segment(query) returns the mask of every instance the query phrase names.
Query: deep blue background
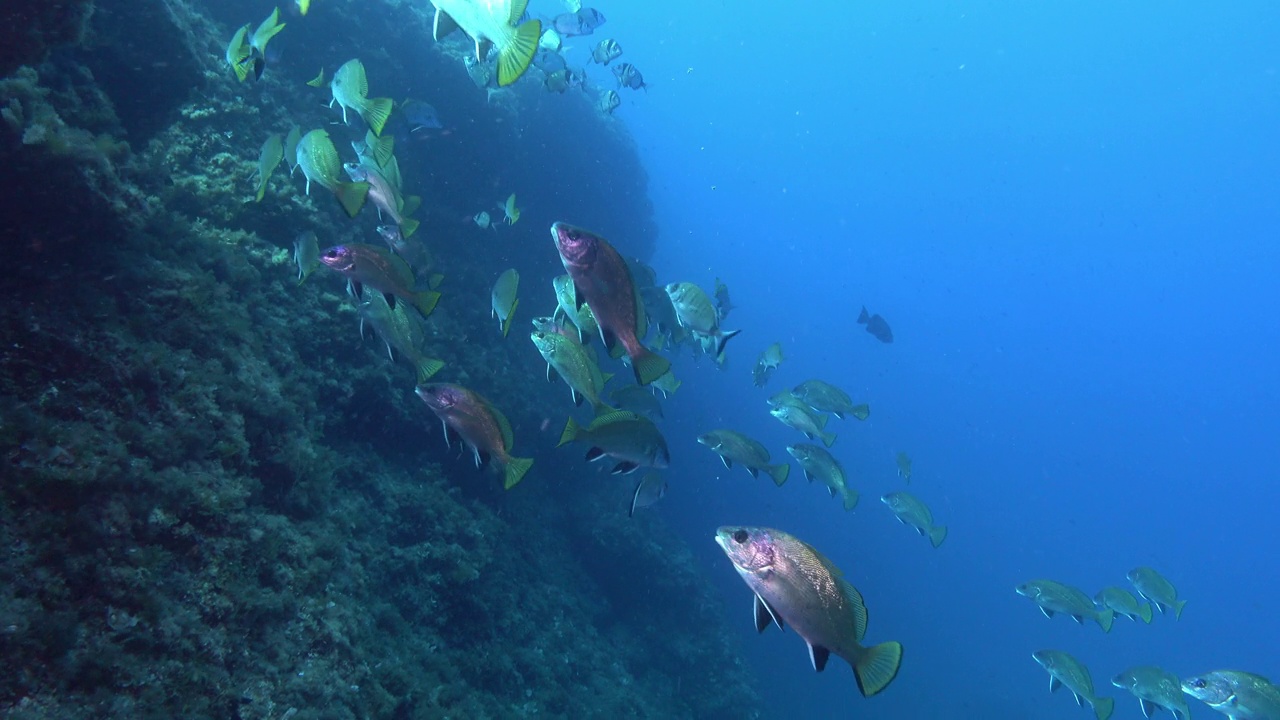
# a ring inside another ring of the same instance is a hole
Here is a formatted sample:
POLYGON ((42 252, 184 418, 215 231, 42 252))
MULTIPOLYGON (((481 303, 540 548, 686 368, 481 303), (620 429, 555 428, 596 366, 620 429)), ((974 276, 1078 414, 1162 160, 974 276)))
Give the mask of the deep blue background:
MULTIPOLYGON (((659 509, 685 532, 740 618, 741 637, 773 716, 817 718, 1081 718, 1068 695, 1052 696, 1030 652, 1051 646, 1086 661, 1102 693, 1117 698, 1116 718, 1140 718, 1136 700, 1109 686, 1109 677, 1134 663, 1159 663, 1181 676, 1227 666, 1278 677, 1277 550, 1280 324, 1277 320, 1280 222, 1280 7, 1273 3, 1165 4, 974 2, 808 3, 799 11, 764 2, 655 2, 598 4, 610 20, 597 35, 617 38, 652 86, 647 93, 626 92, 619 112, 642 147, 662 235, 654 262, 663 280, 727 281, 737 306, 727 325, 746 329, 732 344, 729 370, 677 362, 684 387, 667 406, 665 430, 672 443, 671 495, 659 509), (794 634, 753 633, 748 592, 710 538, 720 523, 773 525, 810 541, 843 567, 872 610, 868 641, 899 639, 907 647, 903 671, 884 695, 864 701, 840 661, 816 676, 794 634), (813 375, 835 382, 873 407, 869 422, 831 420, 840 437, 834 448, 864 499, 851 514, 794 470, 783 489, 724 468, 693 437, 724 425, 755 434, 782 460, 798 435, 767 416, 764 397, 813 375), (1141 563, 1162 569, 1190 602, 1180 623, 1167 616, 1141 627, 1119 618, 1110 636, 1063 618, 1047 620, 1012 587, 1028 579, 1048 576, 1094 592, 1141 563), (900 449, 915 457, 915 491, 951 532, 939 551, 894 521, 877 497, 899 486, 892 455, 900 449), (779 339, 788 359, 765 391, 750 386, 755 354, 779 339), (889 319, 897 340, 885 347, 853 322, 862 303, 889 319)), ((585 53, 592 38, 569 42, 585 53)))

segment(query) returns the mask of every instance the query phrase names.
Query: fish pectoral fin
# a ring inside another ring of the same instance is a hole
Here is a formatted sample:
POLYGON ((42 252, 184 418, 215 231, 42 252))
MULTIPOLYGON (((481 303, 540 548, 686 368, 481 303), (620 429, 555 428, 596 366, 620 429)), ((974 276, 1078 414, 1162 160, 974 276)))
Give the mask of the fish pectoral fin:
POLYGON ((625 461, 619 463, 612 469, 611 474, 618 475, 622 475, 629 474, 637 470, 639 466, 635 462, 625 461))
POLYGON ((546 374, 547 382, 549 383, 553 382, 552 367, 550 363, 548 363, 546 369, 546 374))
POLYGON ((836 491, 834 487, 828 486, 829 493, 830 497, 834 498, 836 495, 836 491))
POLYGON ((732 461, 728 457, 724 455, 720 455, 723 464, 726 469, 732 469, 732 461))
POLYGON ((599 460, 605 456, 604 451, 598 447, 592 447, 586 452, 585 459, 590 462, 594 462, 599 460))
POLYGON ((828 649, 819 645, 809 644, 809 651, 812 664, 816 672, 821 672, 825 669, 830 653, 828 649))
POLYGON ((391 310, 395 309, 397 300, 396 296, 392 293, 384 292, 384 298, 386 301, 388 306, 391 310))
POLYGON ((1040 609, 1043 614, 1048 618, 1052 618, 1055 614, 1053 610, 1041 606, 1040 609))
POLYGON ((1082 625, 1084 624, 1084 620, 1082 616, 1078 615, 1072 615, 1073 619, 1079 624, 1082 625))
POLYGON ((1062 688, 1062 683, 1056 676, 1050 675, 1050 692, 1056 692, 1061 686, 1062 688))
POLYGON ((433 26, 433 38, 438 41, 460 28, 451 16, 437 8, 433 26))
POLYGON ((1139 698, 1141 709, 1145 718, 1151 718, 1154 713, 1158 711, 1159 706, 1148 700, 1139 698))
POLYGON ((571 389, 571 396, 576 407, 577 406, 581 406, 583 401, 583 395, 575 389, 571 389))
POLYGON ((753 467, 747 467, 749 474, 754 478, 758 478, 759 473, 757 468, 753 467))
POLYGON ((1083 707, 1085 704, 1083 697, 1077 693, 1073 693, 1074 698, 1077 703, 1077 705, 1083 707))
POLYGON ((785 631, 785 626, 781 618, 776 613, 772 607, 757 594, 754 597, 753 614, 756 628, 758 632, 762 632, 769 626, 771 622, 777 624, 781 631, 785 631))

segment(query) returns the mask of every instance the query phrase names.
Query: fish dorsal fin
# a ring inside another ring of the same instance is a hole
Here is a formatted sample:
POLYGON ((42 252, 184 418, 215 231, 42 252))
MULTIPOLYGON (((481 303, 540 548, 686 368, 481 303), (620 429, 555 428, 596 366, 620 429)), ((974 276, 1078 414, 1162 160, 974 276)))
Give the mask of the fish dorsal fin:
POLYGON ((639 416, 629 411, 621 410, 617 410, 596 417, 587 429, 590 431, 597 429, 605 425, 622 422, 638 420, 639 416))
POLYGON ((861 643, 865 634, 868 623, 868 612, 862 596, 858 590, 846 580, 841 577, 838 581, 842 594, 851 607, 855 625, 855 640, 861 643))
POLYGON ((458 25, 448 14, 437 8, 433 26, 433 36, 434 40, 438 41, 459 29, 458 25))
POLYGON ((776 624, 781 630, 785 631, 785 626, 781 618, 777 614, 772 607, 756 593, 753 610, 755 625, 758 632, 762 632, 769 626, 771 622, 776 624))
POLYGON ((511 451, 514 441, 513 431, 509 422, 502 412, 490 404, 486 404, 487 408, 491 414, 501 434, 505 450, 511 451))
POLYGON ((826 648, 822 646, 809 643, 810 658, 815 671, 819 672, 823 671, 830 655, 830 651, 826 648))

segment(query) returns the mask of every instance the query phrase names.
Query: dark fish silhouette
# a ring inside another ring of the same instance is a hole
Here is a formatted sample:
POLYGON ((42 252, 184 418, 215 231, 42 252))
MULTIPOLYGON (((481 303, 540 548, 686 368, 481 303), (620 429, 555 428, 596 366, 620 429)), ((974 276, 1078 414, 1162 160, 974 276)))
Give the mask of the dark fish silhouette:
POLYGON ((866 326, 866 331, 884 343, 893 343, 893 333, 887 322, 879 314, 869 315, 867 309, 863 306, 857 322, 866 326))

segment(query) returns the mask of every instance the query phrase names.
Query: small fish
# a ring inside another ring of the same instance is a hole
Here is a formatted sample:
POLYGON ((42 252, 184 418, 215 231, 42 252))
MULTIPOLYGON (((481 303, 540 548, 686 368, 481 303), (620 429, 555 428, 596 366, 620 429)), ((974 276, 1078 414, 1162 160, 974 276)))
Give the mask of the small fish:
POLYGON ((291 177, 298 167, 297 158, 297 148, 301 140, 301 132, 299 126, 293 125, 286 136, 284 143, 283 154, 284 158, 290 166, 290 175, 291 177))
POLYGON ((807 480, 811 482, 815 479, 821 480, 828 488, 832 497, 840 497, 845 511, 852 511, 859 501, 859 493, 848 486, 845 472, 839 462, 822 446, 802 443, 788 446, 787 450, 799 463, 807 480))
POLYGON ((697 334, 714 339, 713 356, 718 357, 722 354, 728 341, 739 334, 741 330, 725 331, 719 327, 719 317, 709 297, 696 283, 680 282, 668 284, 665 288, 682 326, 697 334))
POLYGON ((799 431, 810 439, 819 438, 828 449, 836 440, 836 434, 824 432, 827 419, 827 415, 816 415, 804 407, 792 404, 783 404, 771 408, 770 414, 786 425, 799 431))
POLYGON ((410 303, 426 318, 430 315, 441 297, 440 293, 432 290, 415 290, 416 280, 408 263, 386 248, 362 243, 353 243, 329 248, 321 255, 321 262, 347 278, 354 297, 362 299, 362 286, 366 285, 384 294, 389 306, 394 309, 398 298, 410 303))
POLYGON ((553 21, 553 27, 558 34, 563 37, 569 37, 589 35, 606 22, 605 16, 593 8, 583 8, 573 13, 566 13, 556 16, 553 21))
POLYGON ((562 37, 553 29, 546 29, 539 38, 538 47, 542 50, 554 53, 559 53, 563 44, 562 37))
POLYGON ((399 106, 399 112, 408 126, 410 133, 416 133, 426 130, 442 129, 443 127, 436 110, 432 105, 423 101, 412 99, 407 99, 399 106))
POLYGON ((934 549, 939 547, 947 536, 947 526, 935 525, 930 508, 921 500, 915 496, 904 491, 898 491, 886 494, 881 499, 883 503, 891 509, 900 522, 914 528, 920 535, 928 537, 934 549))
POLYGON ((669 370, 652 382, 652 387, 662 392, 664 399, 674 394, 683 383, 675 378, 674 374, 669 370))
POLYGON ((369 189, 369 184, 362 182, 344 182, 339 177, 342 167, 339 161, 337 151, 325 130, 317 129, 305 134, 299 142, 296 152, 297 165, 302 171, 306 180, 306 191, 308 195, 313 182, 333 193, 350 217, 354 217, 364 205, 369 189))
POLYGON ((519 275, 517 269, 511 268, 500 274, 492 289, 491 296, 491 317, 497 317, 504 339, 508 335, 513 316, 519 303, 517 295, 519 280, 519 275))
POLYGON ((477 226, 483 229, 492 229, 496 231, 496 227, 492 222, 490 215, 485 211, 481 211, 474 216, 473 220, 477 226))
POLYGON ((811 662, 816 671, 823 671, 831 654, 841 657, 852 666, 860 692, 867 697, 880 693, 896 676, 901 665, 902 645, 892 641, 866 647, 862 645, 868 621, 868 613, 862 594, 844 578, 840 569, 810 545, 784 532, 768 528, 724 526, 718 529, 715 538, 754 595, 755 628, 761 632, 774 622, 783 630, 788 624, 807 643, 811 662))
POLYGON ((616 108, 620 105, 621 99, 618 93, 612 90, 609 90, 602 93, 598 102, 598 106, 605 114, 612 114, 616 108))
POLYGON ((350 109, 360 115, 375 135, 381 135, 384 126, 391 114, 394 104, 390 98, 368 98, 368 82, 364 66, 360 60, 352 59, 343 64, 335 73, 330 84, 332 96, 330 108, 336 103, 342 108, 344 124, 347 122, 347 110, 350 109))
POLYGON ((629 512, 629 517, 634 517, 636 509, 649 507, 655 504, 664 497, 667 489, 667 483, 660 474, 655 472, 646 474, 638 484, 634 492, 629 512))
POLYGON ((369 185, 367 196, 379 211, 379 218, 388 217, 399 227, 403 237, 408 238, 419 228, 419 221, 409 216, 408 202, 403 196, 399 188, 398 165, 394 174, 380 168, 376 164, 375 156, 362 158, 361 163, 345 163, 344 170, 353 182, 363 182, 369 185))
POLYGON ((257 187, 255 195, 255 202, 260 202, 264 197, 269 179, 284 156, 284 146, 280 134, 271 134, 261 147, 257 167, 257 187))
POLYGON ((311 87, 320 88, 325 86, 325 72, 323 66, 319 71, 317 76, 311 80, 306 82, 307 85, 311 87))
POLYGON ((1165 614, 1167 610, 1172 609, 1175 615, 1175 619, 1179 619, 1187 601, 1177 599, 1177 589, 1157 571, 1149 567, 1137 567, 1128 573, 1128 579, 1142 597, 1154 604, 1161 614, 1165 614))
POLYGON ((293 258, 298 267, 298 284, 301 285, 310 274, 320 265, 318 241, 315 231, 305 231, 300 233, 295 237, 293 258))
POLYGON ((1263 676, 1235 670, 1218 670, 1183 680, 1180 687, 1184 693, 1202 701, 1215 710, 1226 715, 1232 720, 1275 720, 1280 717, 1280 689, 1263 676))
POLYGON ((544 87, 548 92, 563 93, 569 88, 569 80, 567 70, 556 70, 546 75, 544 79, 544 87))
POLYGON ((561 275, 553 278, 553 287, 557 300, 556 317, 563 317, 573 324, 579 334, 579 339, 584 345, 600 332, 599 326, 589 306, 577 303, 576 296, 576 289, 569 275, 561 275))
POLYGON ((530 338, 548 364, 548 379, 552 368, 571 387, 571 396, 576 404, 580 404, 585 398, 598 416, 616 410, 604 402, 601 397, 606 379, 595 362, 577 340, 558 333, 546 333, 536 330, 531 333, 530 338))
POLYGON ((854 405, 847 394, 835 386, 817 379, 810 379, 793 389, 792 394, 798 399, 819 412, 829 412, 842 419, 848 414, 860 420, 866 420, 869 416, 869 408, 866 404, 854 405))
POLYGON ((1151 623, 1153 615, 1151 605, 1145 602, 1140 603, 1132 594, 1123 588, 1115 587, 1107 587, 1095 594, 1095 602, 1098 606, 1108 608, 1135 621, 1140 619, 1146 623, 1151 623))
POLYGON ((1189 720, 1189 710, 1177 676, 1158 667, 1152 666, 1135 666, 1111 678, 1113 686, 1129 691, 1139 700, 1144 717, 1151 718, 1159 709, 1164 708, 1174 715, 1175 720, 1189 720))
POLYGON ((769 346, 761 353, 753 370, 753 381, 756 387, 763 387, 768 381, 773 371, 778 367, 784 359, 781 344, 775 342, 769 346))
POLYGON ((767 404, 771 407, 776 407, 784 405, 805 405, 792 395, 791 390, 782 390, 767 399, 767 404))
POLYGON ((648 419, 626 411, 617 411, 598 416, 587 428, 582 428, 570 416, 557 447, 576 440, 584 441, 590 445, 585 459, 592 462, 611 457, 619 461, 611 470, 611 474, 628 474, 643 466, 660 469, 668 467, 670 459, 667 443, 655 424, 648 419))
POLYGON ((295 0, 296 5, 299 11, 302 16, 306 16, 309 10, 312 0, 295 0))
POLYGON ((410 308, 407 303, 397 303, 393 309, 381 294, 372 293, 359 305, 362 338, 364 333, 364 325, 367 321, 386 345, 388 354, 394 363, 395 358, 393 350, 400 352, 416 369, 418 385, 424 384, 444 367, 444 361, 426 356, 423 350, 426 340, 426 334, 422 326, 422 320, 417 311, 410 308))
POLYGON ((1041 650, 1033 653, 1033 658, 1050 674, 1050 688, 1052 692, 1065 685, 1073 694, 1078 705, 1088 704, 1094 712, 1097 720, 1108 720, 1114 710, 1114 699, 1096 697, 1090 674, 1086 666, 1074 657, 1064 652, 1053 650, 1041 650))
POLYGON ((612 61, 623 55, 623 50, 620 45, 616 40, 610 38, 601 40, 595 47, 592 52, 592 61, 606 66, 612 61))
POLYGON ((730 300, 729 291, 726 284, 717 277, 715 281, 715 289, 714 293, 716 302, 717 314, 722 322, 735 307, 730 300))
POLYGON ((245 81, 252 66, 252 48, 245 39, 251 25, 247 24, 236 30, 225 51, 225 58, 240 83, 245 81))
POLYGON ((896 454, 897 475, 901 478, 909 485, 912 475, 912 460, 906 452, 900 451, 896 454))
POLYGON ((1041 579, 1027 582, 1014 588, 1017 593, 1032 600, 1041 610, 1046 617, 1051 618, 1058 612, 1070 615, 1078 624, 1083 624, 1085 618, 1094 619, 1105 632, 1110 632, 1114 617, 1114 611, 1108 608, 1098 609, 1090 598, 1082 591, 1077 588, 1050 580, 1041 579))
POLYGON ((521 211, 516 204, 516 195, 512 192, 505 201, 499 203, 498 207, 503 211, 505 224, 513 225, 518 221, 521 215, 521 211))
POLYGON ((492 71, 489 65, 483 61, 479 61, 470 55, 466 55, 463 59, 466 72, 477 88, 484 89, 490 89, 493 81, 492 71))
POLYGON ((759 471, 764 470, 780 488, 786 481, 791 467, 787 464, 770 464, 770 453, 761 443, 737 431, 726 429, 718 429, 698 436, 697 441, 719 455, 726 469, 731 469, 735 461, 744 466, 752 477, 758 477, 759 471))
POLYGON ((879 314, 869 315, 867 309, 863 306, 857 322, 866 326, 866 331, 871 334, 882 342, 887 344, 893 342, 893 334, 888 324, 879 314))
POLYGON ((472 451, 477 468, 481 463, 481 453, 485 454, 502 467, 505 489, 509 490, 521 481, 533 463, 533 459, 512 457, 510 453, 514 441, 511 425, 499 410, 479 394, 458 385, 440 384, 419 385, 415 392, 441 421, 444 427, 446 441, 448 445, 450 429, 454 431, 472 451))
POLYGON ((623 62, 619 65, 612 68, 613 73, 618 83, 619 88, 626 87, 633 89, 647 89, 647 86, 640 71, 632 64, 623 62))
POLYGON ((643 386, 629 384, 613 390, 609 396, 620 409, 626 410, 654 419, 663 419, 663 413, 659 400, 651 390, 643 386))
POLYGON ((562 222, 555 222, 550 229, 566 271, 573 280, 575 292, 574 303, 579 306, 585 301, 598 323, 605 348, 611 351, 620 344, 630 358, 632 369, 639 384, 649 384, 670 370, 670 362, 645 347, 640 340, 646 333, 647 325, 642 302, 634 284, 629 267, 621 256, 604 238, 562 222))
POLYGON ((502 87, 512 84, 527 70, 538 48, 542 32, 541 21, 534 19, 521 22, 527 6, 527 0, 440 0, 434 3, 436 11, 432 35, 437 42, 459 28, 475 42, 475 60, 482 64, 492 46, 498 50, 498 84, 502 87))
POLYGON ((255 79, 260 79, 265 67, 267 55, 267 43, 287 25, 279 22, 279 11, 278 6, 257 28, 250 39, 249 44, 255 54, 253 62, 253 68, 255 75, 255 79))

